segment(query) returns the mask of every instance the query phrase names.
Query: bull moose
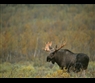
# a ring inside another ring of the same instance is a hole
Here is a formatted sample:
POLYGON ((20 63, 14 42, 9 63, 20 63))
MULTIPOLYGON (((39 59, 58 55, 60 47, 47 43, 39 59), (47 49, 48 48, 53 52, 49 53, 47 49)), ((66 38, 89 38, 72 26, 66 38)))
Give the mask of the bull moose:
POLYGON ((84 72, 87 68, 89 63, 89 58, 86 54, 82 53, 74 53, 67 49, 60 49, 66 45, 66 42, 58 48, 57 49, 57 45, 55 49, 51 47, 52 43, 53 42, 48 42, 45 47, 44 50, 48 52, 49 52, 49 56, 48 54, 46 61, 47 59, 47 62, 52 62, 53 65, 55 62, 59 65, 59 66, 62 70, 64 67, 67 69, 67 72, 70 72, 70 69, 73 68, 73 71, 76 72, 80 72, 80 70, 84 70, 84 72))

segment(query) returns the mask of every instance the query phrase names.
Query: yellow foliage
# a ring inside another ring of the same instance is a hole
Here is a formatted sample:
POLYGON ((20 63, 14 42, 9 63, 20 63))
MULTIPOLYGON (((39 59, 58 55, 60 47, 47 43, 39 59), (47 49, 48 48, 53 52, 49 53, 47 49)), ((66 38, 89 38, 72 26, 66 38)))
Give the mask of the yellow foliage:
POLYGON ((61 75, 63 72, 63 70, 57 70, 58 75, 61 75))
POLYGON ((30 66, 24 66, 19 70, 24 71, 34 71, 35 70, 33 66, 29 65, 30 66))
POLYGON ((44 77, 49 78, 67 78, 71 76, 69 75, 71 74, 67 73, 66 69, 62 69, 64 70, 58 70, 51 74, 48 74, 44 77))

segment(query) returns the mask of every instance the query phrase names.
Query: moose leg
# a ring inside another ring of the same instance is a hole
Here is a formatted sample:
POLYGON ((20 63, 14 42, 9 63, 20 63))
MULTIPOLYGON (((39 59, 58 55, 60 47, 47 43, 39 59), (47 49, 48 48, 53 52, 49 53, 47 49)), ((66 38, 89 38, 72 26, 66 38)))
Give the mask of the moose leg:
POLYGON ((68 73, 70 73, 70 66, 69 66, 67 67, 66 68, 68 73))

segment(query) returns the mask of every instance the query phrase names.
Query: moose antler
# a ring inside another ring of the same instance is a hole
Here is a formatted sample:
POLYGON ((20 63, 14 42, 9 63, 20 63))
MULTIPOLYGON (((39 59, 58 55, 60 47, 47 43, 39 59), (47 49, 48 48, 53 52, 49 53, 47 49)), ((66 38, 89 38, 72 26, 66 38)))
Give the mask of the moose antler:
POLYGON ((48 42, 45 46, 44 50, 49 52, 50 50, 51 52, 52 46, 51 48, 52 42, 48 42))
POLYGON ((53 54, 57 52, 59 50, 66 45, 66 42, 64 42, 63 45, 62 45, 57 49, 53 52, 53 54))
MULTIPOLYGON (((44 50, 48 52, 53 51, 55 52, 59 50, 66 45, 66 42, 63 43, 63 45, 61 45, 58 49, 53 50, 55 49, 51 47, 52 43, 53 42, 48 42, 45 46, 44 50)), ((55 47, 57 48, 57 46, 55 47)))
POLYGON ((57 52, 59 50, 66 45, 66 42, 64 42, 63 45, 61 45, 57 50, 56 48, 57 52))

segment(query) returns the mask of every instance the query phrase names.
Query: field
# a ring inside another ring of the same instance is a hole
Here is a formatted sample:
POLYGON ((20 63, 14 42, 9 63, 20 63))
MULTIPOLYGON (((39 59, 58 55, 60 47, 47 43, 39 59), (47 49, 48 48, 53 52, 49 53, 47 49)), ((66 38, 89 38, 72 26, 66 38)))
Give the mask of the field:
POLYGON ((85 77, 82 76, 82 74, 79 74, 78 76, 78 74, 71 71, 72 72, 68 73, 67 74, 66 69, 60 70, 60 69, 57 64, 53 65, 51 63, 45 62, 43 63, 37 59, 34 59, 37 61, 33 62, 35 61, 24 61, 12 64, 8 62, 3 62, 5 63, 0 64, 0 78, 95 78, 95 63, 94 61, 90 61, 88 68, 85 73, 85 77))
POLYGON ((87 72, 86 70, 86 76, 84 77, 91 78, 95 78, 95 4, 0 4, 0 77, 3 78, 7 78, 5 77, 12 78, 50 78, 55 78, 60 77, 65 78, 69 77, 70 78, 79 78, 83 77, 83 75, 79 76, 78 74, 71 72, 72 73, 67 73, 65 69, 63 71, 59 69, 58 65, 56 64, 52 65, 51 63, 46 62, 46 58, 48 54, 47 52, 43 51, 44 46, 45 48, 45 43, 52 41, 52 47, 54 47, 55 49, 56 44, 58 48, 62 45, 65 40, 66 44, 63 48, 64 49, 68 49, 73 52, 76 53, 84 53, 88 55, 90 59, 90 60, 87 72))

